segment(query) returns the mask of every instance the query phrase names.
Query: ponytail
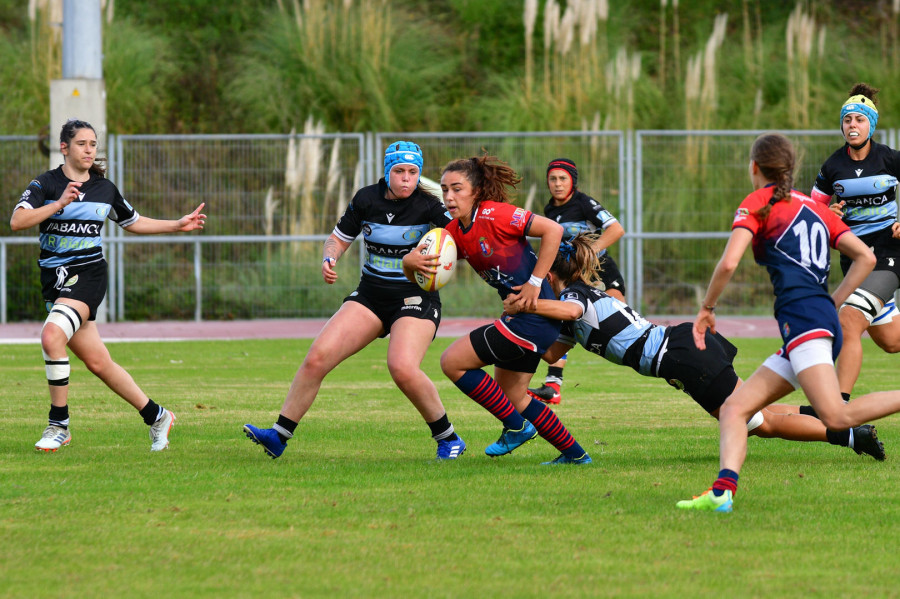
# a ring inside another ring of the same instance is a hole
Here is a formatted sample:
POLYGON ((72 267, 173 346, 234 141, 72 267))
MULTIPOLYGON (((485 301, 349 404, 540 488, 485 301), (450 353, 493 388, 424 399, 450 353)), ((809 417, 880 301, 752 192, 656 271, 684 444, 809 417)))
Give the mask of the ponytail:
POLYGON ((600 237, 596 234, 579 234, 570 241, 561 243, 556 257, 550 269, 553 274, 566 286, 576 281, 580 281, 590 286, 596 285, 600 280, 600 264, 597 255, 592 246, 600 237))
POLYGON ((758 137, 751 148, 750 157, 752 161, 756 163, 763 176, 775 183, 772 196, 767 204, 754 213, 760 219, 766 219, 775 203, 790 200, 793 183, 793 175, 796 159, 794 149, 791 143, 785 136, 778 134, 765 134, 758 137))

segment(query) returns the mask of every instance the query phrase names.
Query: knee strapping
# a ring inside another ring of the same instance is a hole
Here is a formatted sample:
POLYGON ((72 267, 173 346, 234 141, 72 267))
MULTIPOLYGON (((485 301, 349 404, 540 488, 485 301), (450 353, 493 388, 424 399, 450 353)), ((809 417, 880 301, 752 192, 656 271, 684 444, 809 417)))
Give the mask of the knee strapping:
POLYGON ((747 424, 747 428, 748 432, 751 432, 762 425, 764 421, 764 416, 762 411, 758 411, 752 416, 750 420, 747 424))
POLYGON ((871 323, 873 326, 877 326, 889 324, 893 319, 896 316, 900 313, 897 308, 894 299, 885 304, 871 323))
POLYGON ((65 386, 69 384, 70 368, 70 364, 68 356, 61 359, 52 359, 42 348, 42 354, 44 359, 46 376, 50 386, 65 386))
POLYGON ((64 332, 67 337, 67 341, 73 337, 82 324, 82 320, 80 314, 73 308, 65 304, 55 304, 48 315, 43 326, 45 327, 51 323, 57 326, 64 332))
POLYGON ((857 289, 850 295, 840 308, 851 307, 860 311, 866 318, 870 325, 881 310, 882 302, 877 296, 863 289, 857 289))

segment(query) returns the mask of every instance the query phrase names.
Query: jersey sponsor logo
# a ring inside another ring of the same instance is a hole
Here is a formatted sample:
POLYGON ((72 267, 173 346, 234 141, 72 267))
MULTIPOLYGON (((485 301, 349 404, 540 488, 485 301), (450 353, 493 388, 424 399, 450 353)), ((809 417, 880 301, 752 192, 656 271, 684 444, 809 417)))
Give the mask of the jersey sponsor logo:
POLYGON ((47 238, 47 248, 60 251, 65 250, 76 250, 87 249, 99 246, 99 238, 87 238, 75 239, 67 237, 59 237, 55 235, 49 235, 47 238))
POLYGON ((23 193, 21 197, 21 200, 27 200, 30 195, 31 195, 31 191, 30 189, 26 189, 23 193))
POLYGON ((489 216, 494 210, 494 208, 486 208, 482 210, 481 213, 484 216, 489 216))
POLYGON ((525 215, 525 210, 522 208, 517 208, 514 212, 511 219, 510 224, 516 227, 520 227, 525 215))
POLYGON ((836 194, 841 196, 844 192, 844 186, 839 183, 835 183, 833 187, 836 194))
POLYGON ((480 237, 478 242, 481 252, 485 257, 489 257, 494 253, 492 248, 485 237, 480 237))
POLYGON ((48 225, 46 233, 55 233, 90 236, 96 236, 100 234, 101 223, 92 223, 56 222, 51 221, 48 225))
POLYGON ((372 229, 370 225, 366 224, 365 224, 362 229, 365 236, 370 236, 372 233, 372 229))

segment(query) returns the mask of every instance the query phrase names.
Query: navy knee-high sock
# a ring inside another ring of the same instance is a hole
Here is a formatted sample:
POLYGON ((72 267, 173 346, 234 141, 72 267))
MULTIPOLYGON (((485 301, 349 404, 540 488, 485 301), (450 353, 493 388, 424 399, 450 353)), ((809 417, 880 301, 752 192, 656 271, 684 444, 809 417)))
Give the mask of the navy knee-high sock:
POLYGON ((585 451, 569 432, 550 408, 535 398, 531 402, 521 414, 534 425, 541 437, 549 442, 566 456, 575 459, 586 455, 585 451))
POLYGON ((466 371, 462 377, 455 382, 456 386, 465 394, 488 411, 503 423, 504 427, 514 430, 521 430, 524 425, 524 418, 516 410, 495 380, 483 370, 478 369, 466 371))

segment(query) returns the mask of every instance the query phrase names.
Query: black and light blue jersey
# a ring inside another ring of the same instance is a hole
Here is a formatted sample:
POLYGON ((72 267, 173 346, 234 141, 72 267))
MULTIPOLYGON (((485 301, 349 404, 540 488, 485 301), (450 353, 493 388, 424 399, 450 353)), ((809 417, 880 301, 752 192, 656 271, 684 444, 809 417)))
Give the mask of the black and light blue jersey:
POLYGON ((333 233, 340 240, 350 244, 362 232, 366 252, 361 277, 373 280, 394 282, 415 286, 403 274, 402 257, 418 245, 421 239, 432 227, 445 227, 451 220, 443 204, 436 198, 418 188, 409 198, 394 200, 384 198, 387 188, 383 179, 377 184, 365 187, 358 191, 335 227, 333 233))
MULTIPOLYGON (((570 241, 576 236, 583 233, 593 233, 599 230, 601 234, 604 229, 617 222, 616 218, 597 201, 577 189, 570 199, 563 204, 555 206, 552 201, 544 207, 544 216, 560 224, 564 228, 563 241, 570 241)), ((598 252, 598 256, 606 255, 606 248, 598 252)))
POLYGON ((843 220, 857 236, 863 237, 891 226, 897 219, 896 187, 900 173, 900 153, 887 146, 870 140, 872 147, 867 157, 860 161, 852 160, 847 144, 833 153, 824 163, 816 179, 815 189, 828 196, 834 195, 838 201, 845 201, 843 220))
MULTIPOLYGON (((101 176, 91 173, 90 179, 82 184, 79 190, 79 198, 43 222, 39 226, 40 253, 39 264, 42 268, 55 268, 61 266, 78 266, 103 260, 101 231, 107 218, 125 228, 138 220, 139 215, 123 197, 114 184, 101 176)), ((70 181, 60 167, 44 173, 32 180, 14 208, 34 209, 58 200, 70 181)))
POLYGON ((576 303, 582 307, 583 313, 578 320, 564 322, 560 340, 569 345, 579 344, 587 350, 617 364, 628 366, 645 376, 657 376, 658 365, 667 335, 667 327, 656 325, 643 318, 639 313, 623 302, 582 282, 575 282, 563 290, 560 296, 560 301, 576 303))

